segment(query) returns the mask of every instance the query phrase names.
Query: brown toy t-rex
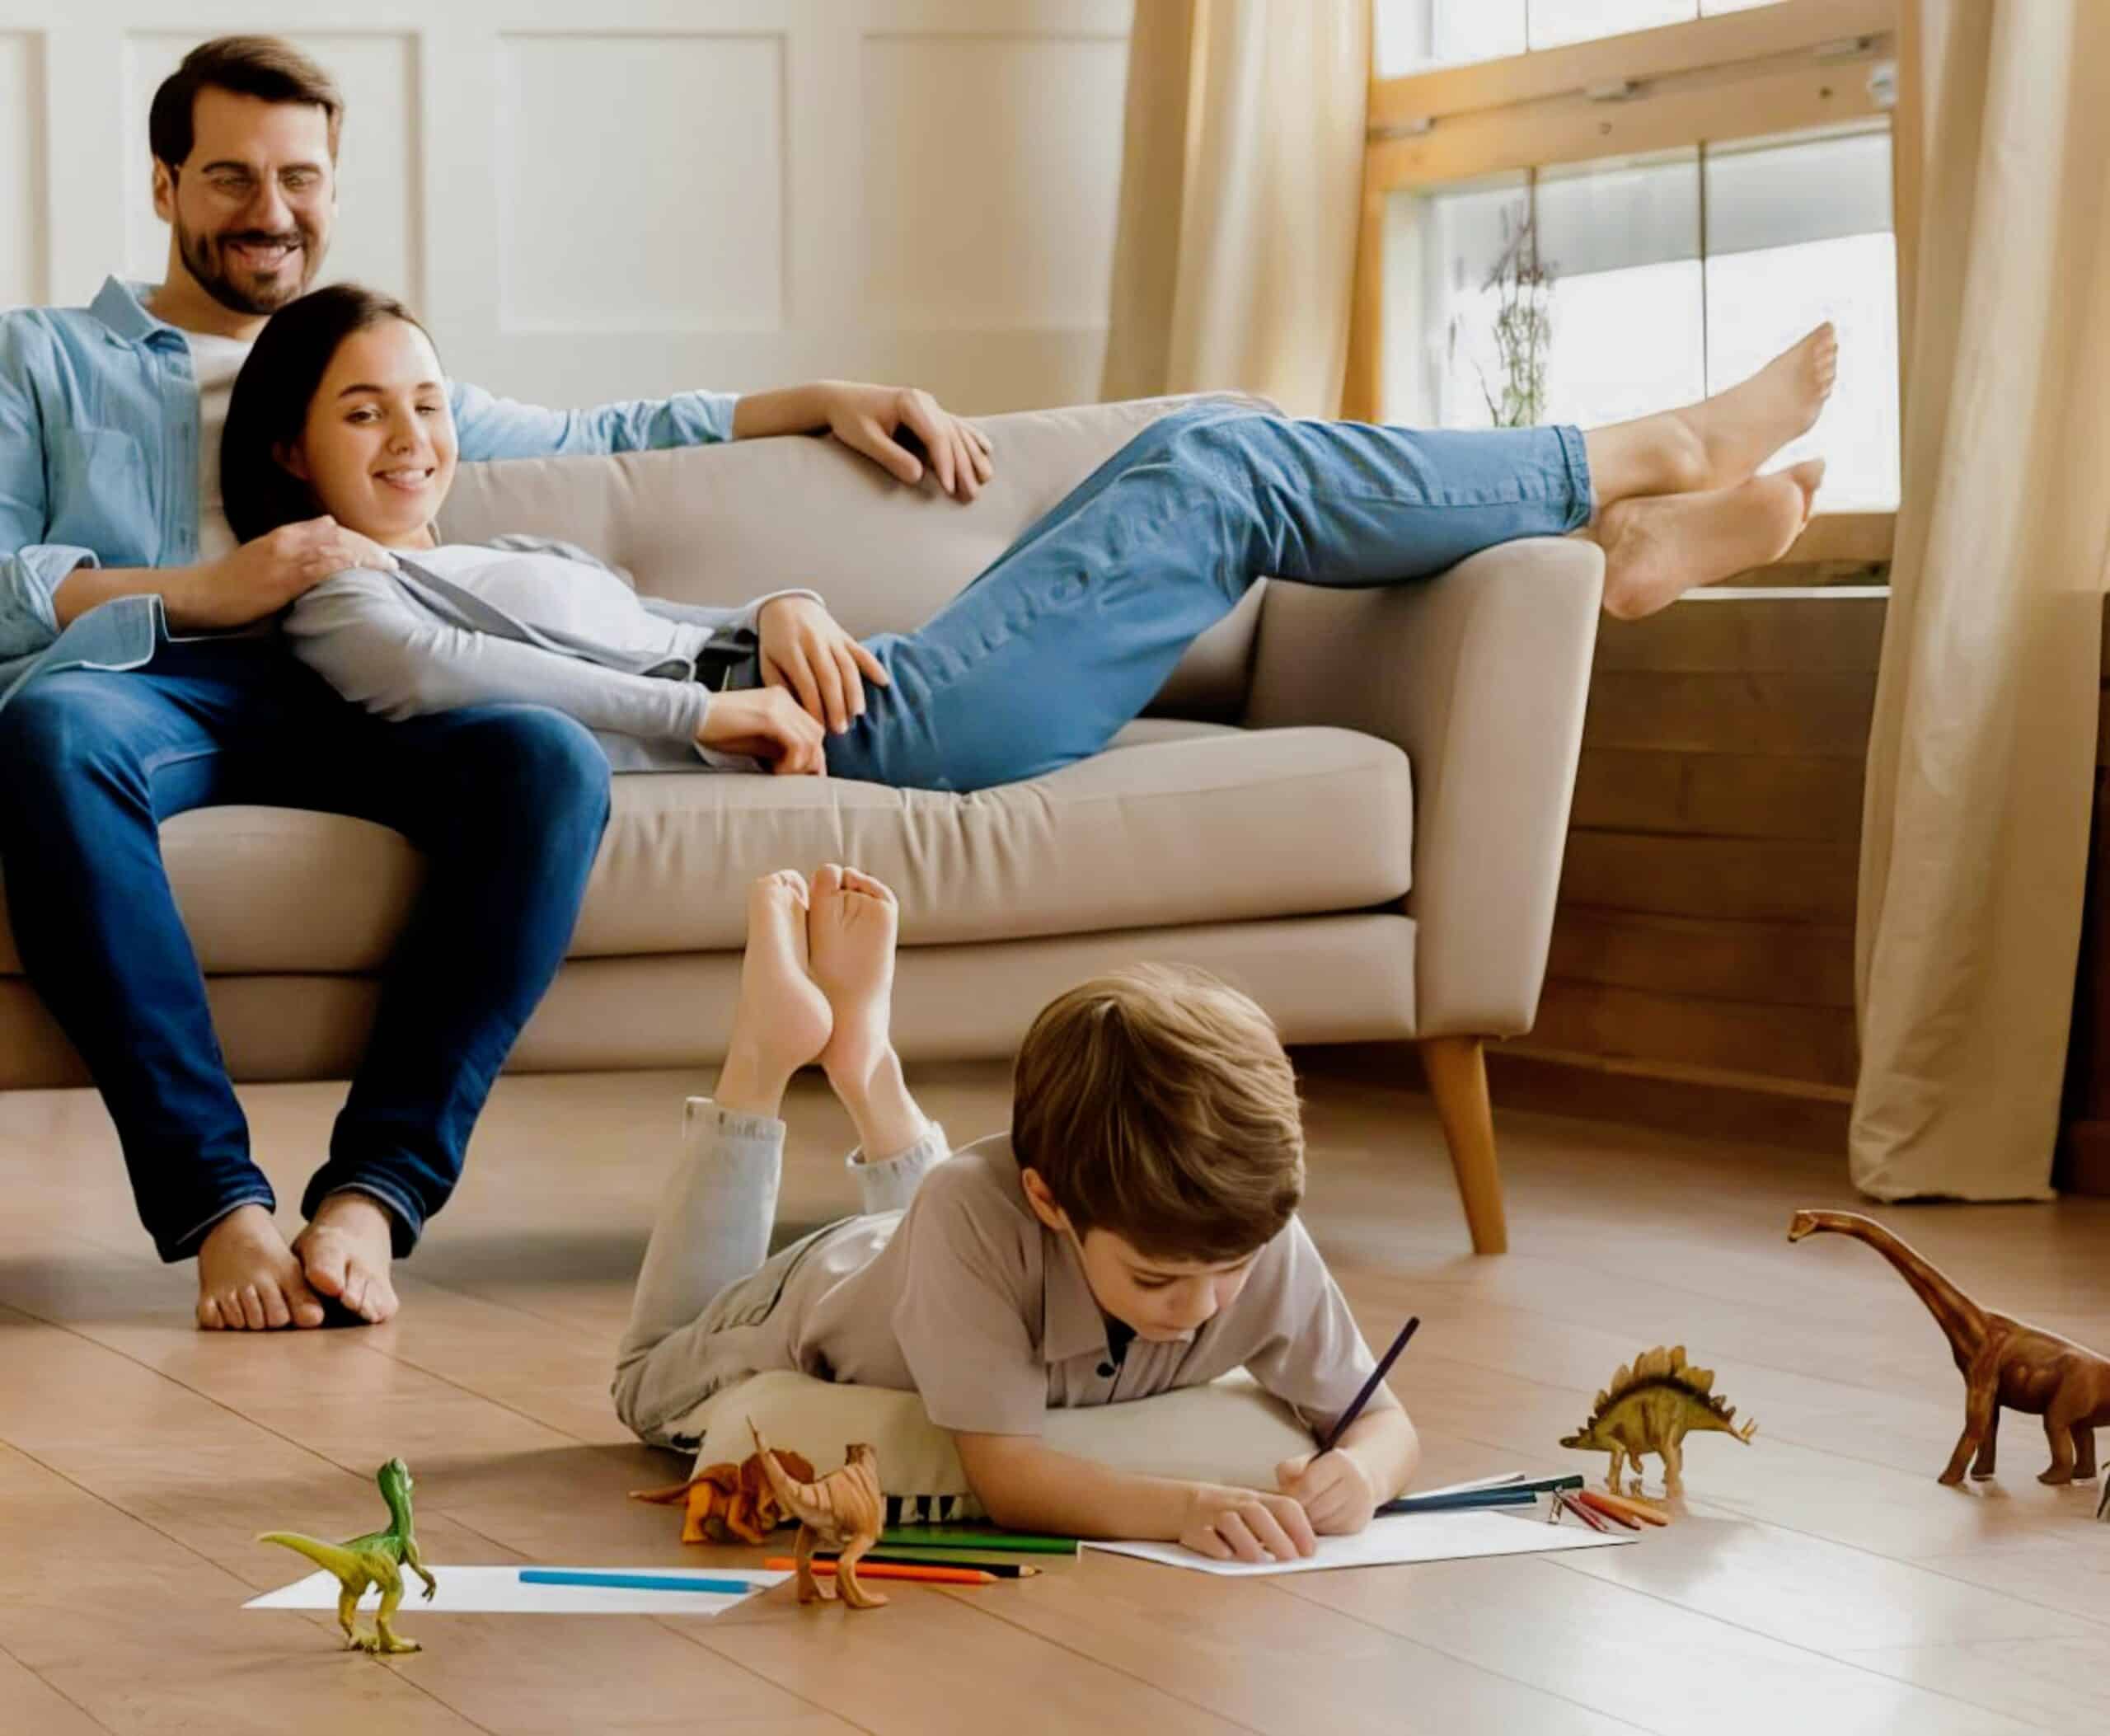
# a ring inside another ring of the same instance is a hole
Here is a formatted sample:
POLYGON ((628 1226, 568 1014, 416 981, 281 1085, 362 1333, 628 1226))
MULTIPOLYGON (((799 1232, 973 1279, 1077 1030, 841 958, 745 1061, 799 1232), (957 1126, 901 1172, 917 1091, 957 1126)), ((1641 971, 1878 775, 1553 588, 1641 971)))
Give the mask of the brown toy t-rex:
POLYGON ((1853 1236, 1874 1247, 1897 1269, 1941 1326, 1967 1385, 1965 1427, 1939 1481, 1948 1485, 1962 1482, 1967 1461, 1974 1480, 1994 1475, 2000 1406, 2043 1416, 2052 1460, 2038 1480, 2057 1486, 2096 1476, 2095 1429, 2110 1424, 2110 1359, 2053 1333, 1981 1308, 1906 1244, 1880 1224, 1860 1213, 1803 1209, 1794 1213, 1788 1232, 1791 1242, 1824 1232, 1853 1236))
POLYGON ((875 1545, 884 1525, 884 1504, 879 1482, 875 1451, 870 1444, 855 1443, 846 1447, 846 1464, 816 1480, 799 1481, 789 1476, 750 1419, 750 1426, 763 1471, 781 1508, 802 1523, 794 1555, 799 1603, 809 1603, 827 1596, 813 1573, 812 1555, 818 1542, 839 1550, 835 1576, 844 1603, 856 1610, 880 1607, 888 1601, 884 1595, 862 1588, 856 1577, 856 1565, 875 1545))
MULTIPOLYGON (((757 1452, 737 1465, 727 1461, 706 1466, 684 1483, 659 1489, 630 1491, 632 1499, 663 1504, 686 1504, 682 1542, 763 1545, 770 1532, 794 1518, 780 1504, 757 1452)), ((815 1472, 804 1457, 788 1450, 781 1456, 783 1466, 795 1480, 811 1480, 815 1472)))

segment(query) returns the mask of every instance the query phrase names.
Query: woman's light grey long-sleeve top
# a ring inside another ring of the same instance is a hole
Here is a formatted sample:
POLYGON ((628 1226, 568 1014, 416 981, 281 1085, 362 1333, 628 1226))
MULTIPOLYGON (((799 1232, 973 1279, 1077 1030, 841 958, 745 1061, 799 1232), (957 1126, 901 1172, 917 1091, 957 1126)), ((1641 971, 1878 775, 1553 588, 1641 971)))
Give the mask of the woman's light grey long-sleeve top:
POLYGON ((616 770, 754 770, 752 758, 714 753, 696 744, 711 697, 696 677, 696 659, 706 650, 753 651, 760 608, 776 597, 811 591, 775 592, 736 609, 679 604, 636 595, 626 577, 573 545, 509 536, 487 546, 456 545, 399 555, 398 571, 352 570, 333 576, 298 599, 284 624, 293 651, 349 701, 394 720, 489 702, 533 703, 566 712, 598 733, 616 770))

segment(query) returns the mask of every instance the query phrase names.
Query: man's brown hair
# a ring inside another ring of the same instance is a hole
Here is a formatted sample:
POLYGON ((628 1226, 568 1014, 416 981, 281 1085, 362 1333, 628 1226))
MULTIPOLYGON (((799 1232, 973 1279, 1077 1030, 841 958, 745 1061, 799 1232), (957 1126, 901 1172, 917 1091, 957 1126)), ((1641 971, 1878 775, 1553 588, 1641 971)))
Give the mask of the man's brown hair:
POLYGON ((195 143, 195 105, 199 91, 213 87, 271 102, 305 104, 322 107, 327 118, 329 155, 335 161, 344 106, 341 92, 328 73, 290 44, 277 37, 251 35, 220 37, 195 47, 157 90, 149 113, 149 143, 153 157, 174 171, 190 157, 195 143))
POLYGON ((1264 1246, 1291 1218, 1304 1190, 1303 1137, 1294 1073, 1270 1020, 1252 1000, 1202 970, 1147 964, 1117 970, 1070 989, 1041 1011, 1020 1049, 1015 1072, 1012 1143, 1018 1162, 1037 1171, 1081 1236, 1093 1227, 1116 1233, 1142 1253, 1161 1259, 1212 1261, 1239 1259, 1264 1246))

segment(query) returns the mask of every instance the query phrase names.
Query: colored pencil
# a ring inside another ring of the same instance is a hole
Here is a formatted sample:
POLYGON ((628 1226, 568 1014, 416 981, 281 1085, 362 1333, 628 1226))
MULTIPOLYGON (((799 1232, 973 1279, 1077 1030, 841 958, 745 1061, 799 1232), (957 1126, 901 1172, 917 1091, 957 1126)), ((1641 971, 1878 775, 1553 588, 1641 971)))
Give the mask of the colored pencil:
POLYGON ((1329 1433, 1320 1448, 1322 1452, 1332 1451, 1349 1427, 1357 1420, 1420 1325, 1418 1316, 1409 1318, 1347 1410, 1329 1433))
POLYGON ((1639 1531, 1643 1522, 1585 1488, 1566 1498, 1572 1504, 1578 1504, 1629 1531, 1639 1531))
MULTIPOLYGON (((1039 1576, 1044 1570, 1040 1566, 938 1551, 877 1550, 860 1558, 860 1571, 867 1565, 939 1566, 988 1573, 1000 1579, 1015 1579, 1039 1576)), ((816 1552, 815 1562, 833 1562, 839 1557, 836 1552, 816 1552)))
POLYGON ((1447 1494, 1409 1494, 1381 1504, 1376 1510, 1379 1516, 1419 1513, 1486 1509, 1536 1505, 1537 1493, 1521 1489, 1498 1488, 1447 1494))
POLYGON ((1610 1532, 1611 1522, 1580 1501, 1573 1494, 1563 1491, 1553 1498, 1559 1507, 1573 1514, 1592 1530, 1601 1533, 1610 1532))
MULTIPOLYGON (((988 1570, 961 1569, 931 1565, 898 1564, 871 1565, 868 1558, 857 1567, 860 1577, 939 1584, 978 1585, 996 1584, 996 1575, 988 1570)), ((771 1569, 793 1569, 796 1564, 790 1557, 770 1557, 764 1566, 771 1569)), ((835 1561, 814 1560, 813 1569, 818 1574, 833 1574, 837 1568, 835 1561)))
POLYGON ((1662 1527, 1670 1524, 1671 1515, 1646 1501, 1602 1490, 1591 1490, 1592 1495, 1616 1510, 1653 1525, 1662 1527))
POLYGON ((760 1588, 750 1579, 603 1571, 522 1569, 518 1574, 522 1584, 692 1593, 698 1592, 743 1595, 760 1588))
POLYGON ((1555 1494, 1582 1489, 1584 1479, 1578 1474, 1568 1474, 1526 1480, 1518 1472, 1512 1480, 1476 1485, 1464 1485, 1411 1493, 1381 1505, 1376 1511, 1381 1514, 1530 1504, 1541 1494, 1555 1494))
POLYGON ((889 1530, 879 1541, 882 1547, 893 1546, 1075 1555, 1080 1551, 1077 1539, 1045 1535, 936 1527, 903 1527, 889 1530))

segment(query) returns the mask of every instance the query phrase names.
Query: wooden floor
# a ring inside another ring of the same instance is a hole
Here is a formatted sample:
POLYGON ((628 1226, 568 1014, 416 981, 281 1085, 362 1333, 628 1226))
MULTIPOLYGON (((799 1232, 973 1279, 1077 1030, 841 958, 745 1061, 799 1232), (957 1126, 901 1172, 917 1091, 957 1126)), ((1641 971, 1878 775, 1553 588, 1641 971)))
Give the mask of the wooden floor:
MULTIPOLYGON (((406 1616, 426 1653, 386 1663, 339 1652, 329 1617, 238 1607, 301 1566, 251 1539, 270 1526, 349 1537, 378 1522, 373 1468, 401 1453, 417 1474, 421 1540, 434 1562, 698 1563, 668 1510, 626 1502, 625 1490, 679 1476, 679 1462, 627 1443, 607 1402, 610 1353, 691 1080, 638 1075, 507 1081, 484 1120, 463 1193, 406 1272, 404 1317, 387 1329, 246 1340, 190 1331, 189 1270, 157 1265, 133 1220, 111 1136, 94 1098, 68 1092, 0 1099, 0 1724, 6 1732, 438 1732, 968 1733, 1974 1733, 2110 1728, 2110 1527, 2094 1523, 2092 1491, 2041 1489, 2042 1432, 2010 1418, 1996 1485, 1956 1492, 1934 1481, 1961 1424, 1960 1382, 1931 1320, 1869 1250, 1828 1237, 1791 1248, 1782 1236, 1793 1207, 1852 1201, 1833 1161, 1530 1115, 1500 1116, 1515 1252, 1471 1260, 1429 1105, 1419 1098, 1331 1076, 1313 1079, 1311 1222, 1373 1339, 1418 1311, 1426 1326, 1395 1380, 1423 1431, 1431 1482, 1515 1466, 1602 1468, 1555 1445, 1617 1363, 1661 1340, 1684 1343, 1760 1431, 1750 1447, 1714 1436, 1690 1443, 1689 1513, 1634 1548, 1237 1583, 1096 1555, 1035 1580, 959 1593, 907 1586, 878 1614, 796 1607, 785 1591, 723 1618, 406 1616)), ((2110 1344, 2110 1203, 1886 1213, 1982 1297, 2086 1340, 2110 1344)), ((324 1142, 337 1093, 301 1086, 247 1094, 263 1161, 288 1200, 324 1142)), ((800 1092, 785 1215, 810 1221, 847 1208, 839 1121, 816 1093, 800 1092)), ((1001 1124, 1001 1076, 965 1068, 920 1080, 957 1139, 1001 1124)))

